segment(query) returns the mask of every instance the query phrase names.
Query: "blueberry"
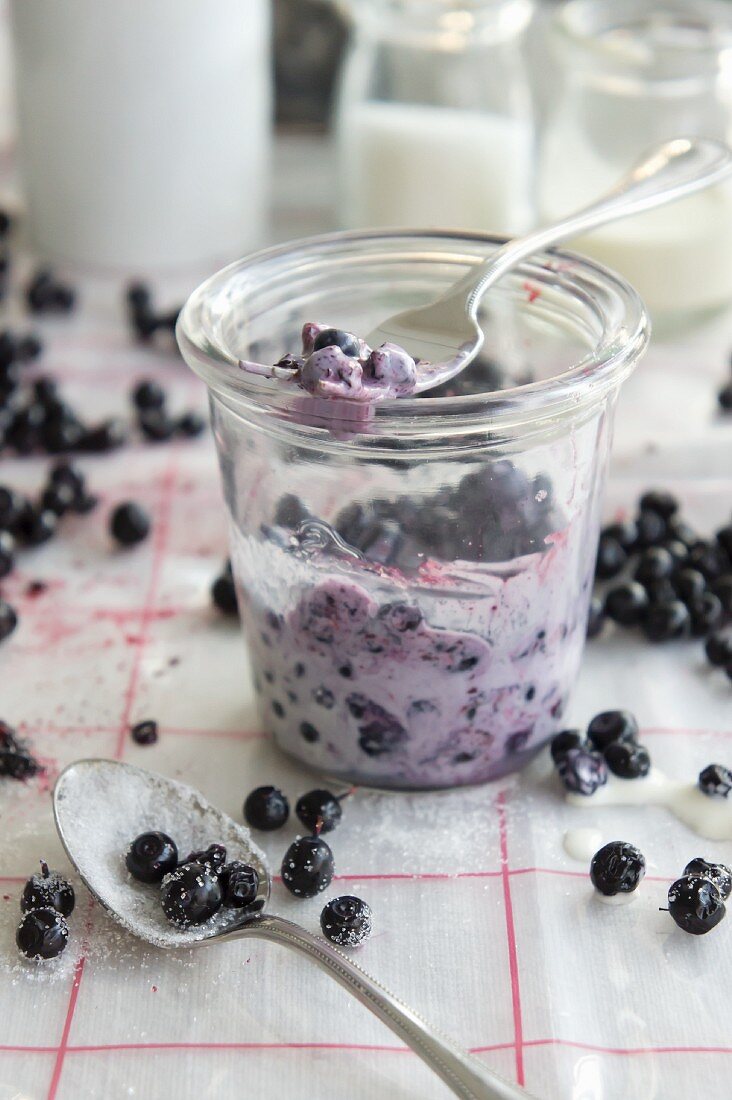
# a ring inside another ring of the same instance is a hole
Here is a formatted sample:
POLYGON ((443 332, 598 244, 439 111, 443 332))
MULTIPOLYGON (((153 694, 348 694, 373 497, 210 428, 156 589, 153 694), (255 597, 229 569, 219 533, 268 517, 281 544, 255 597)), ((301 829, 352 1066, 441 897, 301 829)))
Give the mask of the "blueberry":
POLYGON ((670 577, 663 577, 661 578, 648 580, 644 584, 651 606, 658 604, 666 604, 677 599, 677 594, 670 577))
POLYGON ((283 883, 293 895, 303 898, 311 898, 326 889, 332 880, 334 869, 333 855, 329 846, 320 836, 300 837, 292 843, 286 852, 282 862, 281 874, 283 883))
POLYGON ((726 384, 719 390, 717 395, 718 403, 723 412, 728 412, 732 411, 732 381, 726 384))
POLYGON ((674 570, 675 565, 673 557, 667 550, 659 546, 649 548, 642 553, 638 561, 634 574, 636 580, 643 584, 670 577, 674 570))
POLYGON ((295 529, 302 522, 308 518, 310 514, 300 498, 293 494, 285 494, 278 500, 273 521, 277 525, 291 529, 295 529))
POLYGON ((607 745, 604 750, 604 756, 607 766, 614 775, 624 779, 634 779, 646 776, 650 770, 651 763, 649 755, 645 747, 634 742, 622 741, 616 741, 607 745))
POLYGON ((295 812, 298 818, 310 832, 319 834, 331 832, 340 822, 342 815, 341 800, 326 789, 314 789, 302 795, 296 803, 295 812))
POLYGON ((550 750, 553 761, 556 763, 569 751, 573 749, 578 749, 582 747, 583 740, 578 730, 568 729, 556 734, 551 741, 550 746, 550 750))
POLYGON ((606 897, 635 891, 645 875, 645 858, 635 846, 621 841, 614 841, 603 846, 593 857, 590 868, 590 878, 595 888, 606 897))
POLYGON ((701 771, 698 778, 698 786, 703 793, 711 797, 727 798, 732 790, 732 770, 720 764, 710 764, 701 771))
POLYGON ((323 909, 320 918, 320 925, 324 936, 332 942, 342 947, 357 947, 368 938, 372 930, 372 911, 368 904, 354 896, 345 895, 330 900, 323 909))
POLYGON ((690 615, 685 605, 679 600, 670 600, 653 604, 648 608, 642 623, 643 632, 650 641, 661 642, 683 637, 688 631, 690 626, 690 615))
POLYGON ((24 511, 26 502, 22 496, 15 491, 4 486, 0 486, 0 529, 5 529, 14 530, 24 511))
MULTIPOLYGON (((335 698, 332 692, 326 687, 322 685, 312 691, 313 698, 316 704, 321 706, 325 709, 331 710, 335 703, 335 698)), ((732 660, 732 653, 729 659, 732 660)))
POLYGON ((145 720, 133 725, 130 731, 132 739, 137 745, 146 746, 156 743, 158 739, 158 723, 154 720, 145 720))
POLYGON ((219 880, 223 891, 223 906, 230 908, 246 908, 252 905, 256 901, 259 888, 259 875, 255 868, 241 861, 232 861, 224 866, 221 871, 219 880))
POLYGON ((723 864, 711 863, 698 856, 689 862, 684 869, 684 875, 691 875, 703 877, 712 881, 719 891, 724 901, 728 899, 732 893, 732 870, 723 864))
POLYGON ((196 863, 185 863, 164 878, 161 890, 161 903, 163 911, 169 920, 180 927, 202 924, 213 916, 222 905, 222 890, 217 876, 209 872, 208 868, 196 863))
POLYGON ((107 453, 124 446, 128 438, 128 432, 125 424, 120 418, 110 418, 86 430, 79 441, 78 450, 93 454, 107 453))
POLYGON ((598 548, 595 572, 596 577, 600 579, 607 579, 615 577, 623 571, 628 559, 628 555, 619 541, 608 535, 603 534, 600 538, 598 548))
POLYGON ((649 600, 645 588, 637 582, 631 581, 619 585, 613 588, 607 593, 605 601, 605 614, 614 621, 625 626, 634 626, 641 622, 648 608, 649 600))
POLYGON ((150 520, 146 511, 138 504, 130 500, 117 506, 112 513, 110 519, 110 532, 113 537, 120 545, 128 547, 136 545, 146 539, 150 531, 150 520))
POLYGON ((348 696, 346 701, 350 712, 358 722, 359 746, 366 755, 373 757, 389 754, 402 746, 407 739, 407 732, 399 720, 384 708, 360 694, 356 693, 348 696))
POLYGON ((289 802, 283 793, 277 788, 273 786, 261 786, 252 791, 246 798, 243 811, 246 822, 253 828, 265 831, 271 831, 281 828, 286 822, 289 816, 289 802))
POLYGON ((675 515, 668 521, 668 534, 671 539, 679 541, 683 543, 690 549, 697 540, 697 535, 693 528, 685 521, 679 517, 675 515))
POLYGON ((604 604, 601 598, 597 596, 592 596, 589 607, 586 631, 587 638, 591 639, 600 635, 605 625, 605 615, 604 604))
POLYGON ((320 734, 316 727, 306 721, 300 723, 299 731, 305 741, 311 744, 317 742, 320 738, 320 734))
POLYGON ((345 331, 334 328, 328 328, 322 330, 315 339, 313 345, 313 350, 317 351, 327 347, 335 346, 340 348, 346 356, 358 358, 360 354, 360 347, 358 339, 353 335, 345 331))
POLYGON ((62 483, 55 484, 51 483, 45 488, 41 497, 41 507, 44 511, 49 510, 59 517, 63 515, 70 510, 74 503, 76 498, 73 490, 70 485, 62 483))
POLYGON ((732 573, 723 576, 713 581, 710 585, 710 591, 720 602, 724 619, 728 620, 732 618, 732 573))
POLYGON ((690 617, 690 632, 693 637, 704 637, 721 624, 724 617, 721 600, 712 592, 706 592, 701 595, 688 601, 687 605, 690 617))
POLYGON ((640 512, 636 522, 637 528, 637 545, 641 548, 646 548, 657 545, 665 539, 669 532, 668 521, 657 511, 645 510, 640 512))
POLYGON ((226 849, 223 845, 214 843, 210 845, 207 849, 190 852, 185 860, 181 861, 182 864, 192 864, 196 863, 202 866, 211 874, 219 877, 226 863, 227 855, 226 849))
POLYGON ((603 753, 608 744, 619 741, 633 742, 638 735, 639 729, 635 716, 627 710, 612 710, 597 714, 588 725, 587 736, 592 746, 603 753))
POLYGON ((33 756, 26 741, 18 738, 14 730, 6 723, 0 720, 0 776, 5 776, 17 780, 24 780, 33 776, 42 770, 42 766, 33 756))
POLYGON ((676 538, 667 538, 664 542, 660 544, 671 556, 677 569, 683 567, 686 561, 689 547, 683 542, 676 538))
POLYGON ((698 539, 690 549, 687 558, 687 564, 701 572, 708 581, 712 581, 723 575, 730 567, 723 549, 718 544, 698 539))
POLYGON ((146 379, 139 382, 134 388, 131 395, 132 402, 137 409, 142 411, 163 409, 166 403, 166 395, 164 389, 155 381, 150 379, 146 379))
POLYGON ((33 875, 26 883, 21 897, 20 906, 22 911, 27 912, 36 909, 50 909, 55 910, 65 917, 69 916, 74 909, 75 901, 75 894, 72 885, 59 872, 51 872, 45 862, 41 860, 41 873, 33 875))
POLYGON ((716 532, 716 541, 726 554, 728 558, 732 561, 732 522, 716 532))
POLYGON ((658 490, 652 490, 647 492, 640 498, 639 505, 640 510, 654 512, 666 519, 668 519, 678 511, 679 505, 677 499, 671 494, 667 492, 658 490))
POLYGON ((722 896, 716 885, 707 878, 696 875, 686 875, 673 883, 668 892, 668 911, 677 925, 683 930, 694 935, 700 935, 708 933, 724 918, 726 910, 722 896))
POLYGON ((16 347, 16 359, 21 362, 29 362, 38 358, 41 354, 43 350, 43 344, 39 336, 33 333, 28 333, 18 339, 16 347))
POLYGON ((362 535, 359 541, 359 547, 369 560, 377 564, 386 565, 393 564, 402 547, 403 539, 403 533, 400 524, 394 520, 379 520, 372 523, 362 535))
POLYGON ((85 492, 86 480, 82 471, 77 467, 66 461, 62 461, 56 463, 52 468, 49 477, 49 482, 51 485, 58 486, 62 485, 67 486, 71 489, 75 497, 79 497, 85 492))
POLYGON ((329 346, 314 351, 308 358, 302 368, 300 375, 300 384, 308 393, 317 394, 323 392, 323 386, 329 387, 331 391, 347 396, 351 392, 360 390, 362 385, 363 371, 361 365, 336 346, 329 346))
POLYGON ((705 653, 710 664, 714 667, 724 668, 732 663, 732 634, 725 634, 720 631, 712 634, 708 637, 705 646, 705 653))
POLYGON ((69 936, 68 927, 63 916, 53 908, 39 908, 27 912, 22 919, 16 932, 16 943, 21 953, 29 959, 46 960, 58 957, 66 948, 69 936))
POLYGON ((15 540, 10 532, 5 530, 0 530, 0 580, 7 576, 13 571, 15 564, 15 559, 14 555, 15 547, 15 540))
POLYGON ((178 866, 178 852, 174 841, 164 832, 149 832, 140 835, 131 843, 125 858, 126 867, 132 876, 139 881, 147 883, 157 883, 162 881, 165 876, 178 866))
POLYGON ((175 429, 177 434, 187 438, 194 438, 200 436, 204 431, 206 427, 206 419, 198 412, 194 410, 189 410, 180 416, 176 422, 175 429))
POLYGON ((176 430, 176 423, 164 409, 152 409, 140 410, 138 418, 138 427, 147 441, 156 443, 167 442, 172 438, 176 430))
POLYGON ((557 771, 566 789, 571 792, 587 796, 591 795, 601 786, 607 782, 607 767, 602 756, 585 748, 571 749, 561 756, 557 763, 557 771))
POLYGON ((672 583, 677 594, 682 601, 688 605, 689 601, 696 599, 704 593, 706 589, 706 578, 697 570, 686 567, 674 574, 672 583))
POLYGON ((39 546, 52 539, 56 533, 58 522, 58 517, 55 512, 48 508, 36 509, 32 508, 27 511, 19 525, 18 530, 19 537, 30 546, 39 546))
POLYGON ((0 597, 0 643, 7 639, 16 629, 18 620, 17 615, 13 607, 6 601, 0 597))
POLYGON ((228 573, 222 573, 213 583, 211 589, 211 598, 215 607, 225 615, 238 616, 238 605, 235 584, 232 576, 228 573))

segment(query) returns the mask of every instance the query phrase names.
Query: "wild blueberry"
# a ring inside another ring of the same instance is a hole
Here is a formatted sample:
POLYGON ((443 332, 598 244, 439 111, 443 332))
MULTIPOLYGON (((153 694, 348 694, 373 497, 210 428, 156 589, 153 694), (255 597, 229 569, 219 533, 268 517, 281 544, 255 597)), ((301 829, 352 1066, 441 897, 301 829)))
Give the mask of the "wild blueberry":
POLYGON ((722 547, 728 558, 732 561, 732 522, 717 531, 715 536, 718 544, 722 547))
POLYGON ((139 881, 147 883, 161 882, 165 876, 178 866, 178 852, 174 841, 164 832, 149 832, 140 835, 131 843, 125 858, 126 866, 131 875, 139 881))
POLYGON ((154 720, 144 720, 133 725, 130 731, 132 739, 136 744, 144 746, 154 744, 158 739, 158 723, 154 720))
POLYGON ((638 535, 637 527, 634 521, 630 520, 628 521, 614 523, 607 526, 602 530, 602 536, 610 538, 620 543, 623 549, 631 553, 635 547, 638 535))
POLYGON ((599 596, 592 596, 590 602, 587 621, 586 634, 587 638, 591 639, 600 635, 605 625, 605 617, 604 604, 602 600, 599 596))
POLYGON ((690 632, 693 637, 705 637, 722 622, 724 616, 721 600, 710 590, 695 598, 688 601, 687 605, 690 617, 690 632))
POLYGON ((0 530, 0 579, 6 577, 13 571, 15 564, 15 559, 14 555, 15 547, 15 540, 10 532, 5 530, 0 530))
POLYGON ((243 811, 245 820, 252 828, 264 831, 271 831, 281 828, 286 822, 289 816, 289 803, 285 795, 277 788, 273 786, 261 786, 252 791, 246 798, 243 811))
POLYGON ((289 493, 282 496, 277 504, 274 516, 274 523, 279 526, 294 529, 304 520, 309 517, 309 512, 299 497, 289 493))
POLYGON ((641 622, 650 603, 645 588, 637 582, 631 581, 619 585, 613 588, 607 593, 605 601, 605 614, 614 621, 625 626, 634 626, 641 622))
POLYGON ((671 577, 662 577, 657 579, 651 579, 645 582, 644 586, 648 595, 651 607, 658 604, 667 604, 672 601, 676 601, 677 595, 672 583, 671 577))
POLYGON ((320 836, 300 837, 292 843, 286 852, 282 862, 281 872, 284 885, 293 895, 303 898, 311 898, 326 889, 332 880, 334 869, 333 854, 328 844, 320 836))
POLYGON ((720 764, 710 764, 701 771, 698 778, 698 786, 703 793, 711 797, 727 798, 732 790, 732 770, 720 764))
POLYGON ((636 521, 637 527, 637 543, 639 548, 646 548, 657 545, 666 538, 669 530, 667 520, 657 511, 645 510, 640 512, 636 521))
POLYGON ((220 883, 217 875, 211 873, 206 867, 196 863, 185 863, 164 878, 161 890, 161 903, 163 911, 169 920, 180 927, 186 927, 203 923, 211 918, 221 906, 223 897, 220 883))
POLYGON ((685 605, 679 600, 671 600, 660 603, 652 604, 648 609, 641 624, 644 634, 651 642, 662 642, 682 637, 688 632, 690 625, 690 615, 685 605))
POLYGON ((570 792, 588 796, 592 795, 598 788, 607 782, 607 767, 602 756, 583 747, 570 749, 557 760, 557 771, 566 789, 570 792))
POLYGON ((178 435, 188 438, 195 438, 202 434, 206 426, 206 420, 200 413, 194 410, 189 410, 181 415, 177 420, 175 426, 175 430, 178 435))
POLYGON ((718 404, 724 413, 732 411, 732 382, 728 382, 717 392, 718 404))
POLYGON ((223 906, 231 908, 245 908, 252 905, 256 900, 259 887, 259 876, 255 868, 241 861, 232 861, 224 866, 221 871, 219 880, 223 891, 223 906))
POLYGON ((305 741, 311 744, 317 742, 320 738, 320 734, 316 727, 306 721, 300 723, 299 732, 305 741))
POLYGON ((4 486, 0 486, 0 529, 5 529, 14 530, 24 511, 26 503, 23 497, 14 490, 4 486))
POLYGON ((18 737, 15 731, 5 722, 0 720, 0 775, 21 781, 32 777, 43 770, 41 764, 34 758, 26 741, 18 737))
POLYGON ((607 579, 615 577, 623 571, 628 559, 628 555, 619 541, 608 535, 603 534, 600 538, 598 548, 595 572, 596 577, 600 579, 607 579))
POLYGON ((717 888, 725 902, 732 893, 732 870, 723 864, 712 863, 698 857, 689 861, 684 870, 684 875, 694 875, 709 879, 717 888))
POLYGON ((668 533, 670 538, 677 540, 685 544, 687 548, 691 548, 699 537, 691 526, 677 515, 675 515, 668 521, 668 533))
POLYGON ((62 483, 56 484, 51 483, 44 490, 41 497, 41 506, 42 510, 49 510, 59 517, 66 513, 73 506, 75 499, 75 495, 73 490, 70 485, 62 483))
POLYGON ((150 529, 150 520, 146 511, 138 503, 127 501, 117 506, 113 511, 110 518, 110 532, 113 537, 120 545, 128 547, 138 544, 148 536, 150 529))
POLYGON ((560 732, 553 737, 550 744, 550 752, 553 760, 556 764, 569 750, 578 749, 582 747, 583 740, 578 730, 568 729, 560 732))
POLYGON ((304 794, 298 799, 295 809, 296 816, 310 832, 327 833, 335 829, 342 817, 342 810, 340 799, 327 790, 321 789, 314 789, 304 794))
POLYGON ((13 607, 6 601, 0 597, 0 643, 7 639, 16 629, 18 620, 17 615, 13 607))
POLYGON ((686 604, 700 596, 705 592, 707 583, 705 577, 697 570, 686 567, 674 574, 672 581, 675 590, 679 598, 686 604))
POLYGON ((132 402, 138 410, 162 409, 166 403, 166 394, 162 387, 155 381, 151 379, 144 379, 138 383, 134 388, 131 395, 132 402))
POLYGON ((732 664, 732 634, 727 634, 719 631, 710 635, 707 639, 705 645, 705 651, 707 659, 712 666, 723 668, 732 664))
POLYGON ((694 935, 706 934, 722 921, 726 912, 722 896, 718 888, 710 879, 696 875, 686 875, 673 883, 668 892, 668 911, 677 925, 683 930, 694 935))
POLYGON ((211 598, 215 607, 224 614, 233 616, 238 615, 238 606, 235 586, 232 575, 224 571, 213 583, 211 589, 211 598))
POLYGON ((26 912, 35 909, 42 909, 47 908, 55 910, 65 917, 69 916, 74 909, 75 901, 74 889, 67 879, 57 872, 51 872, 45 862, 41 861, 41 873, 33 875, 26 883, 22 894, 20 903, 21 911, 26 912))
POLYGON ((360 354, 360 347, 358 339, 353 335, 347 332, 333 328, 325 328, 318 334, 313 343, 313 350, 317 351, 324 348, 334 346, 338 347, 348 356, 358 358, 360 354))
POLYGON ((668 519, 678 511, 679 505, 677 499, 671 494, 665 491, 657 490, 652 490, 647 492, 640 498, 639 505, 640 510, 654 512, 668 519))
POLYGON ((29 959, 46 960, 58 957, 66 948, 69 936, 68 927, 63 916, 53 908, 38 908, 25 913, 19 925, 16 935, 16 943, 21 953, 29 959))
POLYGON ((732 619, 732 573, 723 576, 713 581, 710 585, 710 591, 720 602, 722 609, 722 614, 725 620, 732 619))
POLYGON ((332 942, 342 947, 357 947, 368 938, 372 930, 372 911, 369 905, 355 896, 344 895, 330 900, 323 909, 320 918, 320 925, 324 936, 332 942))
POLYGON ((214 843, 204 850, 193 851, 180 863, 184 864, 197 863, 216 876, 220 875, 226 863, 227 853, 226 849, 223 845, 214 843))
POLYGON ((659 545, 670 554, 674 562, 676 568, 682 568, 685 564, 688 553, 688 547, 685 543, 678 539, 670 537, 665 540, 659 545))
POLYGON ((107 453, 124 446, 128 438, 128 433, 126 425, 121 419, 112 417, 86 430, 79 441, 78 450, 88 453, 95 454, 107 453))
POLYGON ((614 775, 624 779, 634 779, 646 776, 650 770, 651 763, 649 755, 645 747, 634 742, 622 741, 616 741, 607 745, 604 750, 604 756, 607 766, 614 775))
POLYGON ((712 581, 723 575, 729 568, 729 563, 723 550, 718 544, 702 540, 698 540, 690 549, 687 558, 687 564, 701 572, 708 581, 712 581))
POLYGON ((642 853, 634 846, 626 842, 614 841, 603 846, 593 857, 590 868, 590 878, 595 888, 605 896, 616 896, 617 894, 630 893, 636 889, 645 875, 645 859, 642 853))
POLYGON ((147 441, 156 443, 167 442, 172 438, 176 430, 176 423, 173 418, 168 415, 165 409, 149 409, 147 410, 140 410, 138 418, 138 427, 147 441))
POLYGON ((55 512, 47 508, 36 509, 32 508, 26 512, 18 527, 19 537, 30 546, 39 546, 52 539, 56 532, 58 524, 58 517, 55 512))
POLYGON ((674 559, 667 550, 659 546, 649 548, 642 553, 638 561, 634 574, 635 579, 643 584, 670 577, 674 569, 674 559))
POLYGON ((592 746, 602 752, 610 743, 618 741, 633 742, 637 736, 639 729, 635 716, 627 710, 612 710, 597 714, 589 723, 587 731, 587 736, 592 746))

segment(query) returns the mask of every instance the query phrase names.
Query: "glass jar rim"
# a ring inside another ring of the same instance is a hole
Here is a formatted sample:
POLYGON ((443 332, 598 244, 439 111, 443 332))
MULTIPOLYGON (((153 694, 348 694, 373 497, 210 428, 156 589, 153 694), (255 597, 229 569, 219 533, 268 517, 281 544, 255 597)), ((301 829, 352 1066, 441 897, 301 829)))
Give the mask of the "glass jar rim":
POLYGON ((719 51, 732 43, 732 11, 726 0, 661 0, 646 12, 639 8, 637 0, 568 0, 553 16, 550 26, 560 41, 587 50, 596 60, 602 57, 614 63, 621 61, 628 68, 646 69, 649 57, 641 50, 634 54, 625 49, 619 57, 617 44, 604 37, 604 32, 613 29, 619 30, 638 21, 641 16, 664 12, 678 15, 688 29, 694 26, 694 15, 705 21, 695 25, 709 31, 708 37, 691 44, 688 39, 664 42, 663 49, 667 54, 687 57, 691 53, 701 58, 716 57, 719 51), (598 24, 597 19, 604 15, 606 24, 598 24))
MULTIPOLYGON (((471 433, 478 431, 530 431, 550 422, 579 416, 582 410, 599 402, 626 377, 647 345, 651 324, 639 295, 625 279, 597 262, 568 250, 553 249, 525 262, 516 269, 515 278, 549 289, 558 287, 571 295, 601 320, 601 335, 595 346, 565 371, 547 378, 503 389, 456 397, 402 398, 382 401, 373 406, 373 420, 379 435, 396 434, 401 437, 471 433), (617 307, 612 314, 592 292, 610 295, 617 307)), ((485 245, 487 252, 504 244, 507 238, 478 232, 419 229, 396 229, 337 232, 299 239, 255 252, 213 274, 193 291, 179 314, 176 333, 182 357, 213 393, 231 407, 300 425, 303 393, 298 387, 285 387, 242 370, 238 356, 222 337, 220 323, 233 309, 231 293, 238 280, 273 262, 289 259, 296 273, 300 263, 314 263, 321 252, 350 246, 355 254, 361 245, 382 243, 387 246, 447 243, 485 245)))

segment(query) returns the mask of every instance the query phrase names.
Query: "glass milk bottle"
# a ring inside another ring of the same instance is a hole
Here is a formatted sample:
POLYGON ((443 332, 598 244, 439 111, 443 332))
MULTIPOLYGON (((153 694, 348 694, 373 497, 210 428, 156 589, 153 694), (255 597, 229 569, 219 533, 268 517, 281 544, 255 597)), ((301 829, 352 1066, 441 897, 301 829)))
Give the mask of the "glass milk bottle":
POLYGON ((534 134, 530 88, 522 48, 523 33, 533 13, 532 0, 352 0, 354 24, 351 48, 343 69, 337 124, 339 149, 341 221, 348 227, 388 226, 457 227, 511 234, 525 230, 533 221, 532 195, 534 134))
MULTIPOLYGON (((548 222, 595 198, 655 142, 679 136, 707 136, 732 141, 732 5, 716 0, 661 0, 645 6, 636 0, 573 0, 556 12, 550 34, 563 77, 540 147, 540 213, 548 222)), ((655 320, 667 325, 687 322, 732 301, 732 185, 726 183, 674 204, 598 229, 572 246, 621 272, 638 290, 655 320)))

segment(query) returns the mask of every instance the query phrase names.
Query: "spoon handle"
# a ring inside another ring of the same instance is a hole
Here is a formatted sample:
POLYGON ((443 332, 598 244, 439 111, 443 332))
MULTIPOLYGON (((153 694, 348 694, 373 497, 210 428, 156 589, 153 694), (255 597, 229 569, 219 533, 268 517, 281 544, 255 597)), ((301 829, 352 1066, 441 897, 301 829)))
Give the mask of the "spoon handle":
POLYGON ((630 216, 687 196, 729 178, 732 173, 732 152, 726 144, 709 138, 676 138, 655 147, 607 193, 596 201, 561 221, 537 230, 526 236, 508 242, 483 263, 471 269, 466 276, 447 292, 445 300, 458 299, 470 316, 474 317, 481 299, 488 288, 518 263, 532 254, 613 221, 630 216))
POLYGON ((250 935, 274 942, 307 956, 375 1014, 439 1075, 455 1095, 465 1100, 531 1100, 528 1093, 498 1076, 476 1059, 428 1026, 418 1015, 401 1002, 345 955, 325 941, 293 923, 277 916, 263 915, 251 919, 241 928, 226 934, 224 938, 250 935))

